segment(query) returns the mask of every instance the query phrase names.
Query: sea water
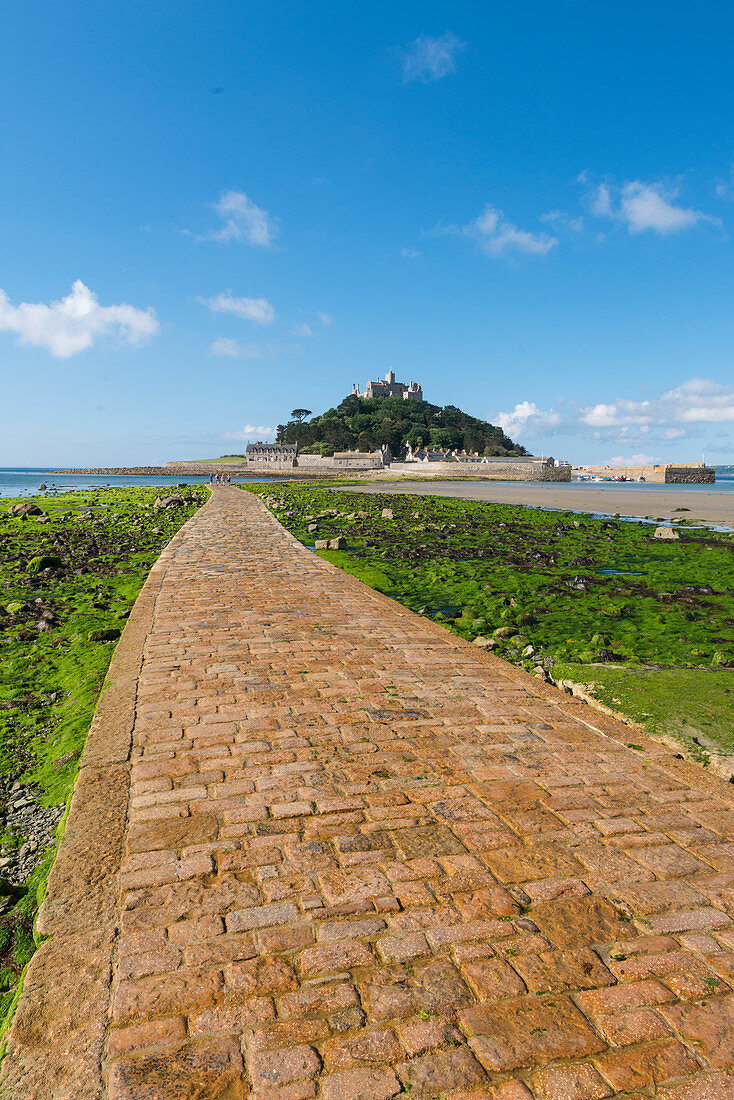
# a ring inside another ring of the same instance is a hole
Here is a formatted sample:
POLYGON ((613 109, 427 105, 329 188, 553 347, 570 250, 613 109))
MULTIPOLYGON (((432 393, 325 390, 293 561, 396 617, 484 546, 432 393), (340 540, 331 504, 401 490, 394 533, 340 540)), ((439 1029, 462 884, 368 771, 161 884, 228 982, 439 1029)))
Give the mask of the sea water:
MULTIPOLYGON (((208 484, 208 474, 194 477, 155 475, 150 476, 138 475, 104 475, 70 474, 55 472, 46 468, 27 468, 0 468, 0 497, 21 497, 38 494, 42 483, 46 485, 48 491, 57 490, 62 491, 121 487, 130 486, 157 486, 170 488, 180 484, 208 484)), ((248 482, 262 479, 233 478, 233 482, 248 482)))

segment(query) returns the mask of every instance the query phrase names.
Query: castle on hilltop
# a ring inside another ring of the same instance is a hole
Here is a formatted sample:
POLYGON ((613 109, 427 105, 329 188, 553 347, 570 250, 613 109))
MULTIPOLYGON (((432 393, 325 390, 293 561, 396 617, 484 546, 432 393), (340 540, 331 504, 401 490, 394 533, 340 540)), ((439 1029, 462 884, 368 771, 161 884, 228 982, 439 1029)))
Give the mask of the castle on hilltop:
POLYGON ((352 394, 364 399, 381 397, 400 396, 404 399, 410 399, 423 400, 423 392, 420 384, 411 380, 408 384, 396 382, 394 372, 391 370, 386 373, 384 380, 367 381, 364 392, 360 392, 357 384, 353 384, 352 394))

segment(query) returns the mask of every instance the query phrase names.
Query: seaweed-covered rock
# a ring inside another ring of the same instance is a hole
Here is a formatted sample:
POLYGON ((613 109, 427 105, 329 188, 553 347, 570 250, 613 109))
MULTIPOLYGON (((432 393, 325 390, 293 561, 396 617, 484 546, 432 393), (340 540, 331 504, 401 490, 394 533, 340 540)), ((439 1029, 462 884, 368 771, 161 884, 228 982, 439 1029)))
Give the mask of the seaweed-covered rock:
POLYGON ((118 639, 120 637, 121 633, 120 629, 114 628, 103 628, 90 631, 87 636, 89 641, 93 642, 98 641, 110 641, 118 639))
POLYGON ((493 630, 493 636, 498 639, 509 639, 519 634, 516 628, 509 626, 503 626, 493 630))
POLYGON ((27 572, 32 575, 36 575, 46 569, 63 570, 63 563, 59 557, 48 555, 38 555, 30 559, 27 569, 27 572))
POLYGON ((5 609, 8 614, 15 615, 23 611, 28 609, 28 604, 21 601, 12 601, 7 604, 5 609))
POLYGON ((9 510, 9 514, 12 515, 21 517, 28 516, 38 516, 43 514, 41 509, 33 503, 22 503, 22 502, 12 506, 9 510))

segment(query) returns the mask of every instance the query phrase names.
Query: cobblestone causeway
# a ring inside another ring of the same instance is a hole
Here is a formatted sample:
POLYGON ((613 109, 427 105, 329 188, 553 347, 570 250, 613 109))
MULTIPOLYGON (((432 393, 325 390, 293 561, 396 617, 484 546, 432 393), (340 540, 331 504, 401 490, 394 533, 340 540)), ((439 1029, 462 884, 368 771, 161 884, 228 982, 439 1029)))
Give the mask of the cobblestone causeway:
POLYGON ((574 1100, 650 1095, 662 1100, 730 1100, 734 1095, 734 817, 731 786, 675 759, 674 751, 646 740, 378 596, 307 551, 249 494, 223 486, 169 546, 139 680, 132 745, 131 782, 103 1072, 110 1100, 358 1100, 383 1100, 398 1095, 425 1100, 574 1100))

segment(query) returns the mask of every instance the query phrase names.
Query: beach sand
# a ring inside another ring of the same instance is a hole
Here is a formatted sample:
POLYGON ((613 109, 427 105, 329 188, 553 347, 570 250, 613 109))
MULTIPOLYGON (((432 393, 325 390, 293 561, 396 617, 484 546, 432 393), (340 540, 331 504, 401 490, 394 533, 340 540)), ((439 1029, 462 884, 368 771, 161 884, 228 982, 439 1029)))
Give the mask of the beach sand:
POLYGON ((419 494, 480 501, 534 506, 585 512, 596 512, 663 519, 682 518, 734 527, 734 492, 718 491, 705 485, 687 487, 632 483, 549 483, 433 481, 424 483, 395 481, 382 483, 373 483, 351 487, 358 492, 419 494))

